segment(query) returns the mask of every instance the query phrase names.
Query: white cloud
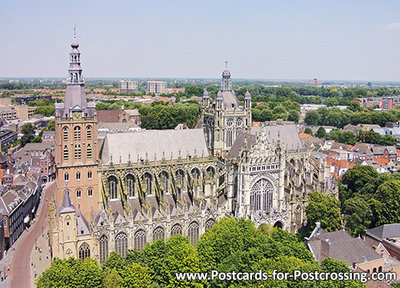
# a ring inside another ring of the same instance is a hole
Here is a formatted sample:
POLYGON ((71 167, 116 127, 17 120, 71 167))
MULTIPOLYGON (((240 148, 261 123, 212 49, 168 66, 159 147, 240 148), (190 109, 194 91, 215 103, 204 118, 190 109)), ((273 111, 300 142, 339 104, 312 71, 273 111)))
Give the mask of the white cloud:
POLYGON ((400 22, 394 22, 396 23, 392 23, 382 26, 383 29, 388 30, 400 30, 400 22))

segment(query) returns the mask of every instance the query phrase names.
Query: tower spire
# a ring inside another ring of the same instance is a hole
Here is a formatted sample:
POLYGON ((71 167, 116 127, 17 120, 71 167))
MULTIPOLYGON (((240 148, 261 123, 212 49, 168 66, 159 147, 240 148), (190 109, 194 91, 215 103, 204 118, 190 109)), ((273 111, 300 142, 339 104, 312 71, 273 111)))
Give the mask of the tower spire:
POLYGON ((74 37, 76 40, 76 24, 74 24, 74 37))

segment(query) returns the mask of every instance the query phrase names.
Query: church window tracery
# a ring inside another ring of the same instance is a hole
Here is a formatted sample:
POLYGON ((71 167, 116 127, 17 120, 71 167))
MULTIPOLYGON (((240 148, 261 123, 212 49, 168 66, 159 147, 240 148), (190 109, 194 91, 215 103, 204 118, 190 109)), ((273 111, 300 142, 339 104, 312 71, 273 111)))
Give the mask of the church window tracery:
POLYGON ((112 176, 108 179, 110 198, 112 199, 116 199, 118 198, 117 187, 117 181, 116 177, 112 176))
POLYGON ((270 211, 272 207, 273 187, 272 183, 268 180, 263 178, 259 180, 252 186, 250 196, 250 206, 251 210, 258 211, 270 211))
POLYGON ((145 247, 146 243, 146 234, 144 230, 140 229, 135 233, 134 240, 134 245, 137 250, 140 251, 145 247))
POLYGON ((85 242, 80 246, 79 251, 79 259, 84 260, 86 258, 90 258, 90 249, 89 245, 85 242))
POLYGON ((115 251, 120 254, 122 258, 126 258, 125 257, 127 253, 127 235, 124 233, 122 232, 118 234, 115 239, 115 251))

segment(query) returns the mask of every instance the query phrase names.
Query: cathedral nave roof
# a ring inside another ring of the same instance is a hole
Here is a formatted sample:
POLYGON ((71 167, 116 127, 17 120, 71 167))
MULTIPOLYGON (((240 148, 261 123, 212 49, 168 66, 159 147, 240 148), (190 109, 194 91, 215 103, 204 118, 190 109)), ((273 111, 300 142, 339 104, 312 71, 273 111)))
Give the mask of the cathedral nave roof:
POLYGON ((205 136, 202 129, 185 129, 183 130, 148 130, 126 133, 107 134, 104 141, 104 147, 102 151, 101 159, 102 163, 106 165, 112 163, 119 163, 120 158, 122 163, 127 163, 130 157, 130 162, 136 162, 138 157, 144 160, 147 158, 150 162, 155 160, 160 161, 163 157, 163 153, 167 160, 171 159, 171 152, 173 159, 177 159, 180 155, 184 159, 188 152, 192 157, 193 155, 208 157, 209 154, 205 139, 205 136))

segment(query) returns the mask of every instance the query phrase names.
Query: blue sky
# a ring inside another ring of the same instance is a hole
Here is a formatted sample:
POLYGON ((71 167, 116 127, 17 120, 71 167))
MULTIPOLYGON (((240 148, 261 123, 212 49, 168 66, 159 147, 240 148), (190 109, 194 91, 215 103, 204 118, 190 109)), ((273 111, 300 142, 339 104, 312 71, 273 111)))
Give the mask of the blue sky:
POLYGON ((233 78, 312 79, 375 80, 400 81, 400 1, 336 0, 263 0, 231 1, 221 0, 177 1, 97 1, 93 0, 69 1, 33 1, 21 0, 2 2, 0 12, 0 77, 63 77, 67 74, 69 46, 73 37, 73 25, 77 24, 78 40, 81 46, 83 70, 86 77, 170 77, 219 78, 226 59, 233 78))

